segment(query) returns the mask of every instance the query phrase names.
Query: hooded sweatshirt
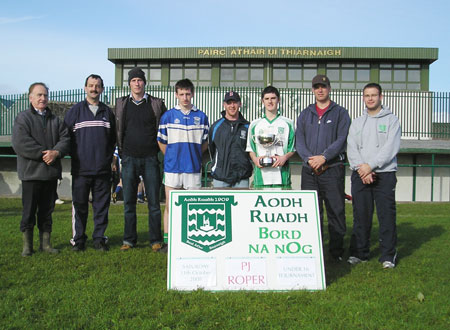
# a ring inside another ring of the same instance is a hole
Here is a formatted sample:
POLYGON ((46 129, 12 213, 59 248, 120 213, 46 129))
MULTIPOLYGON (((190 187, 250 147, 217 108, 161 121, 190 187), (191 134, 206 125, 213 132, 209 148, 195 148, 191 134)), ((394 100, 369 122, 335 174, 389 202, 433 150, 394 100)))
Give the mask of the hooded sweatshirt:
POLYGON ((360 164, 367 163, 374 172, 390 172, 397 171, 397 158, 396 156, 400 149, 401 129, 398 118, 392 113, 388 107, 382 106, 381 112, 371 117, 366 108, 363 115, 355 119, 351 124, 347 140, 347 156, 352 170, 357 170, 360 164))

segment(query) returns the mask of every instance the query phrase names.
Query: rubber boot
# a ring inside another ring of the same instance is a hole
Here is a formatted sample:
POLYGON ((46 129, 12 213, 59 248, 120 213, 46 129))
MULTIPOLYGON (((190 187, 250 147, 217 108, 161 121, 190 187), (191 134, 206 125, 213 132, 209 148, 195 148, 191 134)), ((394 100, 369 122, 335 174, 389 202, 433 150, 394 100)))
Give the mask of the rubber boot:
POLYGON ((29 230, 27 230, 23 232, 23 247, 22 256, 26 257, 27 256, 31 256, 33 252, 33 229, 29 230))
POLYGON ((40 250, 49 253, 59 253, 59 250, 52 248, 52 247, 50 243, 50 232, 40 232, 40 250))

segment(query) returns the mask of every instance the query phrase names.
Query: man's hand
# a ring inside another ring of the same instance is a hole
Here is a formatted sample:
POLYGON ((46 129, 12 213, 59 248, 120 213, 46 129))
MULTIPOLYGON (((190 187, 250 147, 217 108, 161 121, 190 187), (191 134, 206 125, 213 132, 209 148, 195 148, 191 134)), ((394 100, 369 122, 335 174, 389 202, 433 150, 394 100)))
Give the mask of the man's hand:
POLYGON ((308 158, 308 164, 315 170, 319 170, 326 161, 325 157, 321 155, 315 155, 317 156, 312 156, 308 158))
POLYGON ((372 171, 371 167, 366 163, 358 165, 358 173, 361 179, 364 181, 363 179, 368 176, 371 175, 372 171))
POLYGON ((377 175, 373 172, 371 172, 371 173, 363 178, 361 178, 361 179, 364 185, 365 184, 372 184, 375 180, 375 175, 377 175))
POLYGON ((59 155, 59 151, 55 150, 46 150, 42 152, 43 156, 43 160, 47 165, 51 165, 57 158, 59 155))

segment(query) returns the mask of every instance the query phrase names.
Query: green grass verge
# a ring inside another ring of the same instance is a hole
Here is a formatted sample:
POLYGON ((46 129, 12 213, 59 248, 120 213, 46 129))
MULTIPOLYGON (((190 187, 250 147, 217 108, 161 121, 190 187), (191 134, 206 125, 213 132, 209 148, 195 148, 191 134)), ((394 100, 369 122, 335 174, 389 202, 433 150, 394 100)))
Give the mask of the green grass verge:
MULTIPOLYGON (((450 203, 411 203, 398 205, 398 246, 400 261, 395 269, 383 270, 377 260, 379 256, 377 237, 378 225, 374 222, 371 261, 352 267, 344 263, 326 263, 327 290, 318 292, 293 291, 280 293, 236 292, 213 293, 204 291, 178 292, 166 290, 166 256, 152 252, 148 245, 145 205, 138 205, 138 227, 140 243, 137 248, 126 252, 119 251, 123 230, 123 205, 111 205, 108 232, 111 250, 105 253, 93 250, 90 239, 86 252, 75 253, 70 250, 69 241, 71 234, 71 204, 56 205, 52 238, 53 246, 62 250, 58 255, 49 255, 39 252, 28 258, 21 257, 21 234, 19 230, 21 203, 19 199, 0 199, 0 329, 134 329, 138 328, 153 329, 264 329, 347 329, 351 328, 372 329, 450 329, 450 314, 449 310, 450 203), (417 298, 420 292, 425 299, 417 298)), ((351 228, 351 205, 347 205, 348 233, 346 240, 347 247, 351 228)), ((88 235, 92 233, 92 219, 88 224, 88 235)), ((39 244, 35 233, 35 247, 39 244)))

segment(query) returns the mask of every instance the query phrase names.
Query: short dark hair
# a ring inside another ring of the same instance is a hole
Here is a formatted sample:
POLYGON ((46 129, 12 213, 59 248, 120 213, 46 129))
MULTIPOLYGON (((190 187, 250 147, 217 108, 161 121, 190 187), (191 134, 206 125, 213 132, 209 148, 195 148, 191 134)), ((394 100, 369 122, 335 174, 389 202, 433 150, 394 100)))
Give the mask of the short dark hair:
POLYGON ((96 79, 101 81, 101 87, 104 88, 104 85, 103 80, 100 75, 95 74, 91 74, 86 78, 85 83, 85 87, 87 87, 88 79, 91 78, 96 79))
POLYGON ((280 94, 277 88, 272 86, 266 86, 262 92, 261 97, 262 100, 264 98, 265 94, 273 93, 278 97, 276 98, 280 99, 280 94))
POLYGON ((193 93, 195 88, 191 80, 187 79, 181 79, 183 80, 179 80, 175 85, 175 90, 177 93, 179 89, 187 89, 191 91, 193 93))
POLYGON ((32 84, 31 84, 28 90, 29 94, 31 94, 32 93, 34 88, 38 85, 40 85, 44 87, 47 91, 48 94, 49 89, 45 83, 41 82, 36 82, 32 84))
POLYGON ((379 95, 383 94, 382 93, 382 87, 377 83, 368 83, 368 84, 364 86, 363 90, 363 94, 364 92, 367 88, 375 88, 379 91, 379 95))

